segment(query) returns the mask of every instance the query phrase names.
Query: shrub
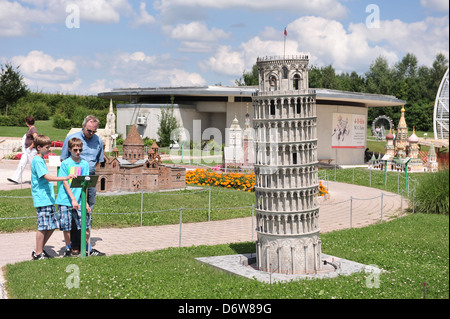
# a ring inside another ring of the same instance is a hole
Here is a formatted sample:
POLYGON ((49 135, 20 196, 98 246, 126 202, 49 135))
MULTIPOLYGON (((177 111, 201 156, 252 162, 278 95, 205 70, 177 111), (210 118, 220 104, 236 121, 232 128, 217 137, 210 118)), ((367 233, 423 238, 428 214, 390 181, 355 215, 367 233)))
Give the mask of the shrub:
MULTIPOLYGON (((16 117, 15 117, 0 115, 0 126, 19 126, 19 122, 18 124, 16 120, 16 117)), ((25 124, 25 123, 21 123, 23 127, 25 124)), ((24 122, 23 120, 22 122, 24 122)))
POLYGON ((53 120, 53 125, 55 128, 62 129, 71 129, 72 127, 71 120, 67 118, 62 114, 60 113, 58 113, 54 115, 53 120))
POLYGON ((48 120, 51 114, 51 110, 50 109, 45 102, 39 101, 32 102, 20 99, 17 103, 13 110, 11 112, 11 116, 14 116, 20 120, 18 121, 25 123, 24 120, 25 116, 33 116, 35 120, 48 120))
MULTIPOLYGON (((420 182, 415 194, 414 201, 415 211, 421 213, 449 214, 449 170, 448 167, 446 168, 434 173, 427 173, 420 182)), ((409 199, 412 203, 412 198, 409 199)))

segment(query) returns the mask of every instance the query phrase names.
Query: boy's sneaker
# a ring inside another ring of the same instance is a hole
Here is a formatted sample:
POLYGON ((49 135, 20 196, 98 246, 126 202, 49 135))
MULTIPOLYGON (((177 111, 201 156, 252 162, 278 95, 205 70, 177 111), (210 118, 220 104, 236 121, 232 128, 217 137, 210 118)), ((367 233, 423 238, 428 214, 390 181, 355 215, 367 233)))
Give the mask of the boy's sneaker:
POLYGON ((44 253, 43 251, 41 254, 37 255, 36 256, 35 251, 33 251, 32 254, 33 260, 37 260, 48 259, 48 258, 44 253))
MULTIPOLYGON (((48 254, 44 249, 43 251, 39 256, 43 255, 44 256, 46 257, 44 259, 47 259, 54 258, 48 254)), ((33 259, 36 259, 37 255, 36 256, 35 250, 33 250, 31 255, 33 259)), ((44 258, 37 258, 39 259, 43 259, 44 258)))
POLYGON ((70 248, 66 248, 66 251, 65 249, 63 257, 72 257, 72 250, 70 248))
POLYGON ((93 249, 89 252, 87 252, 87 255, 90 256, 105 256, 105 253, 103 253, 95 249, 93 249))

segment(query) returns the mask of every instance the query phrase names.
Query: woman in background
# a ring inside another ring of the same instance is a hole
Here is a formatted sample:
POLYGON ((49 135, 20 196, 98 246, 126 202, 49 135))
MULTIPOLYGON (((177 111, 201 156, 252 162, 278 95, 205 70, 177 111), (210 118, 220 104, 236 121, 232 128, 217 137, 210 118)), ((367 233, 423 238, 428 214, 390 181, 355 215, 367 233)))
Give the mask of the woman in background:
POLYGON ((33 158, 37 153, 36 149, 34 148, 34 144, 33 142, 36 135, 37 137, 37 130, 34 125, 35 121, 32 116, 28 116, 24 118, 27 126, 28 126, 28 130, 24 137, 25 137, 25 141, 23 144, 22 154, 19 165, 16 170, 14 176, 11 178, 7 178, 7 180, 13 183, 18 184, 22 182, 22 175, 25 168, 28 163, 32 164, 31 163, 33 158))

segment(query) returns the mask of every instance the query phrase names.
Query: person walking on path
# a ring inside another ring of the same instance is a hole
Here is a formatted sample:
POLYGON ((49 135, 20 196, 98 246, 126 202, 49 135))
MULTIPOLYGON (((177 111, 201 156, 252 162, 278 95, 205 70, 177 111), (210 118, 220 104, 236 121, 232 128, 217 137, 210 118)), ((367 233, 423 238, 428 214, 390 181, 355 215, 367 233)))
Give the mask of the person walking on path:
MULTIPOLYGON (((68 145, 69 140, 76 137, 83 141, 83 150, 80 155, 81 159, 87 161, 89 165, 89 174, 94 176, 96 169, 97 162, 104 162, 104 158, 103 141, 96 133, 99 127, 99 119, 92 115, 88 115, 84 120, 82 126, 82 130, 67 137, 64 142, 61 153, 61 162, 71 156, 68 145)), ((76 221, 73 219, 71 235, 71 245, 73 254, 77 254, 79 251, 81 236, 80 232, 76 227, 76 221)), ((91 213, 94 208, 96 193, 96 187, 90 187, 87 191, 87 203, 91 209, 91 213)))
POLYGON ((7 180, 13 183, 18 184, 22 182, 22 175, 25 168, 27 164, 31 164, 34 157, 37 153, 33 142, 35 137, 38 135, 36 127, 34 125, 35 121, 32 116, 28 116, 24 118, 27 126, 28 126, 28 130, 24 137, 24 141, 22 144, 22 155, 18 166, 12 178, 7 178, 7 180))

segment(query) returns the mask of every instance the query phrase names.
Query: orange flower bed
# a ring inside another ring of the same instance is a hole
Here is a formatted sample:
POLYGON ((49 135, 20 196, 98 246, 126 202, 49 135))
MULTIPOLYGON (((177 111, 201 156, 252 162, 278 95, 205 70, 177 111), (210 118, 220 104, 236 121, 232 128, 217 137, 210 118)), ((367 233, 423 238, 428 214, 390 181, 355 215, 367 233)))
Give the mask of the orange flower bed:
MULTIPOLYGON (((253 172, 249 174, 235 173, 223 174, 212 171, 208 171, 205 169, 197 169, 186 172, 186 184, 192 185, 207 186, 217 186, 227 188, 231 188, 249 192, 253 192, 255 183, 255 175, 253 172)), ((319 185, 319 196, 323 196, 329 193, 327 189, 320 180, 319 185)))
POLYGON ((324 185, 323 187, 322 181, 319 181, 319 196, 326 196, 324 195, 328 194, 328 190, 324 185))
POLYGON ((227 188, 231 188, 244 191, 250 192, 254 191, 255 179, 255 174, 253 173, 248 174, 236 173, 223 174, 211 171, 207 171, 206 169, 195 169, 197 170, 188 171, 186 174, 186 183, 191 184, 203 186, 217 186, 227 188))

